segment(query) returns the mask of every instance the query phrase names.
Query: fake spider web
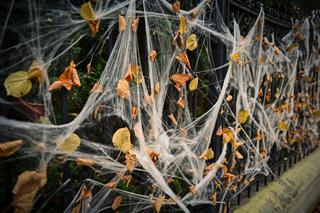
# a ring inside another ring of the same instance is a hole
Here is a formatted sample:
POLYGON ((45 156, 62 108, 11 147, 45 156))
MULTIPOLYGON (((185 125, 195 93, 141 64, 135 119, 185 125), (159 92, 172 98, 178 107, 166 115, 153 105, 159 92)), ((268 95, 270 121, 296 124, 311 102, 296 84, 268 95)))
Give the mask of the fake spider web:
MULTIPOLYGON (((185 3, 179 10, 173 11, 176 5, 163 0, 145 1, 96 1, 93 7, 96 15, 95 20, 83 20, 80 15, 80 7, 69 2, 55 4, 29 1, 30 23, 19 28, 22 40, 19 44, 0 51, 4 54, 11 54, 8 65, 0 71, 4 78, 18 70, 28 70, 32 61, 36 60, 43 79, 42 85, 31 91, 22 102, 26 107, 31 103, 43 106, 42 116, 52 124, 16 120, 0 117, 0 132, 7 139, 22 139, 27 143, 22 150, 29 156, 38 156, 40 168, 45 168, 57 155, 68 156, 68 160, 81 161, 104 177, 104 182, 87 178, 65 212, 100 212, 118 208, 122 211, 139 212, 166 206, 176 206, 185 212, 189 212, 187 205, 224 203, 238 195, 260 174, 267 175, 272 172, 268 164, 272 147, 291 150, 307 138, 310 146, 316 146, 318 139, 319 89, 318 85, 320 60, 318 56, 320 40, 317 18, 295 23, 293 29, 282 40, 282 46, 277 47, 273 38, 264 38, 264 13, 262 9, 248 35, 241 35, 238 24, 233 22, 233 32, 229 31, 219 12, 217 2, 203 1, 196 5, 185 3), (125 23, 116 38, 98 82, 88 97, 80 113, 69 124, 57 125, 50 91, 49 73, 53 64, 61 63, 61 58, 68 54, 74 45, 90 35, 88 23, 99 20, 99 37, 91 43, 88 53, 78 64, 89 60, 93 64, 105 48, 113 30, 119 26, 119 14, 125 23), (226 63, 219 67, 215 65, 213 54, 214 42, 224 44, 227 50, 226 63), (80 148, 69 153, 58 144, 74 133, 81 137, 80 148), (130 132, 119 133, 121 138, 130 138, 131 145, 123 144, 116 146, 113 140, 116 131, 125 127, 130 132), (192 104, 199 97, 205 100, 208 110, 196 116, 192 104), (215 95, 208 97, 199 95, 205 91, 205 86, 215 91, 215 95), (185 49, 193 33, 193 51, 185 49), (222 150, 212 150, 213 143, 221 143, 222 150), (177 81, 173 79, 174 74, 182 74, 177 81), (211 81, 207 86, 203 81, 209 77, 211 81), (118 187, 125 182, 128 187, 118 187), (313 37, 309 41, 311 28, 313 37), (130 162, 135 165, 128 169, 130 162), (181 81, 181 76, 189 79, 181 81), (132 72, 128 74, 129 66, 132 72)), ((16 102, 2 96, 1 104, 14 107, 16 102)))

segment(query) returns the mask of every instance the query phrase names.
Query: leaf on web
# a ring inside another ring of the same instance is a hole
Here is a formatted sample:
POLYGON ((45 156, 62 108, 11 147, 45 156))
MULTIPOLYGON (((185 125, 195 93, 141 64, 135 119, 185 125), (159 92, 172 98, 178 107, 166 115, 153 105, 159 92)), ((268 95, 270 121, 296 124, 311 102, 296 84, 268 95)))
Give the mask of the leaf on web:
POLYGON ((186 48, 191 51, 195 50, 196 49, 198 45, 197 41, 197 37, 196 34, 192 34, 188 36, 186 43, 186 48))
POLYGON ((116 187, 118 183, 117 181, 111 181, 109 182, 104 186, 108 189, 112 189, 116 188, 116 187))
POLYGON ((177 121, 173 114, 172 113, 167 117, 169 117, 173 124, 173 125, 177 126, 175 125, 178 125, 177 121))
POLYGON ((135 153, 131 151, 129 151, 128 155, 127 153, 125 157, 126 159, 125 164, 126 162, 126 166, 129 172, 132 173, 132 172, 136 165, 137 161, 135 153))
POLYGON ((180 12, 180 0, 176 0, 172 5, 172 11, 177 14, 178 13, 180 12))
POLYGON ((91 167, 89 166, 94 166, 96 163, 96 161, 92 159, 82 158, 77 158, 76 161, 77 165, 80 166, 87 166, 91 167))
POLYGON ((159 94, 160 90, 160 84, 158 81, 155 85, 155 94, 159 94))
POLYGON ((238 121, 242 124, 246 123, 249 117, 249 112, 245 110, 240 110, 238 114, 238 121))
POLYGON ((96 33, 100 32, 99 31, 100 20, 91 20, 87 22, 89 26, 91 33, 92 37, 95 37, 96 33))
POLYGON ((72 154, 80 145, 80 138, 77 134, 73 133, 64 140, 62 141, 58 141, 57 144, 58 149, 69 154, 72 154))
POLYGON ((243 158, 242 154, 238 151, 236 151, 235 154, 238 160, 239 159, 243 159, 243 158))
POLYGON ((121 32, 125 31, 127 23, 126 25, 126 22, 125 17, 121 15, 119 15, 118 18, 119 32, 121 32))
POLYGON ((230 95, 229 94, 226 98, 226 101, 229 102, 234 98, 230 95))
POLYGON ((134 131, 135 137, 139 138, 140 139, 144 138, 143 137, 143 133, 141 125, 141 123, 139 122, 135 124, 134 127, 134 131))
POLYGON ((128 128, 126 126, 125 128, 121 128, 117 130, 114 134, 112 138, 112 141, 115 147, 122 151, 125 154, 130 153, 128 152, 132 149, 132 145, 130 139, 130 132, 128 128))
POLYGON ((132 32, 137 32, 139 23, 139 17, 137 17, 137 19, 136 17, 132 23, 131 28, 132 32))
POLYGON ((182 86, 186 84, 186 82, 193 78, 194 77, 190 74, 184 74, 180 73, 178 74, 174 74, 170 76, 170 80, 177 84, 178 84, 182 86))
POLYGON ((213 152, 212 148, 208 148, 210 149, 204 151, 199 158, 202 159, 206 160, 210 160, 213 159, 214 155, 214 150, 213 152))
POLYGON ((201 8, 199 7, 194 7, 196 8, 192 9, 192 20, 196 20, 194 19, 198 18, 199 15, 201 11, 201 8))
POLYGON ((118 82, 117 89, 117 93, 119 97, 123 99, 127 99, 131 96, 130 91, 129 83, 128 81, 124 79, 120 79, 118 82))
POLYGON ((160 195, 160 196, 156 198, 155 203, 155 209, 157 213, 160 213, 161 207, 165 197, 162 195, 160 195))
POLYGON ((184 40, 180 32, 178 30, 174 38, 173 39, 172 43, 177 47, 181 49, 183 49, 185 45, 184 42, 184 40))
POLYGON ((92 7, 91 3, 89 2, 82 4, 80 10, 80 16, 86 21, 95 20, 96 18, 96 14, 92 7))
POLYGON ((134 106, 131 108, 131 117, 134 119, 136 119, 138 114, 138 108, 134 106))
POLYGON ((102 85, 98 82, 96 82, 90 92, 91 93, 102 93, 104 89, 103 85, 102 85))
POLYGON ((185 101, 181 98, 179 98, 179 100, 177 102, 178 107, 182 109, 186 108, 185 107, 185 101))
POLYGON ((113 201, 112 205, 112 209, 114 210, 118 209, 118 208, 120 205, 122 201, 122 196, 119 195, 118 197, 117 195, 113 201))
POLYGON ((39 84, 39 88, 41 88, 44 82, 44 80, 43 71, 41 66, 41 62, 37 61, 39 60, 34 60, 31 65, 28 72, 29 78, 30 79, 35 79, 37 80, 39 84))
POLYGON ((180 16, 179 19, 179 31, 181 35, 182 35, 188 32, 187 22, 187 18, 183 16, 180 16))
POLYGON ((186 52, 181 53, 179 56, 176 56, 176 59, 185 64, 188 68, 189 69, 191 69, 191 66, 186 52))
POLYGON ((22 140, 13 140, 15 141, 3 142, 5 143, 0 143, 0 157, 7 157, 13 154, 21 148, 21 147, 24 143, 24 141, 22 140))
POLYGON ((284 131, 288 130, 288 125, 283 121, 279 121, 278 123, 278 127, 280 131, 284 131))
POLYGON ((154 62, 157 55, 156 51, 155 50, 151 50, 149 55, 150 61, 154 62))
POLYGON ((82 204, 83 202, 92 198, 92 192, 89 190, 84 186, 81 191, 75 203, 75 205, 72 210, 72 213, 78 213, 83 212, 80 210, 84 210, 80 208, 82 208, 82 204))
POLYGON ((191 80, 189 84, 189 90, 192 91, 196 90, 198 87, 198 78, 195 78, 191 80))
POLYGON ((60 76, 58 80, 58 81, 53 82, 53 84, 49 87, 48 91, 51 92, 54 90, 60 89, 63 85, 69 92, 71 90, 72 86, 77 86, 77 87, 81 86, 81 84, 77 73, 76 66, 73 60, 72 60, 69 65, 60 76))
POLYGON ((18 98, 19 98, 26 95, 30 92, 32 87, 32 83, 27 72, 23 71, 17 71, 19 72, 12 73, 6 78, 4 82, 4 86, 6 90, 8 96, 12 96, 18 98))
POLYGON ((46 184, 47 180, 47 169, 44 165, 43 167, 38 170, 40 171, 26 171, 20 174, 12 191, 14 195, 12 203, 12 205, 14 208, 14 212, 31 212, 34 200, 39 190, 46 184))

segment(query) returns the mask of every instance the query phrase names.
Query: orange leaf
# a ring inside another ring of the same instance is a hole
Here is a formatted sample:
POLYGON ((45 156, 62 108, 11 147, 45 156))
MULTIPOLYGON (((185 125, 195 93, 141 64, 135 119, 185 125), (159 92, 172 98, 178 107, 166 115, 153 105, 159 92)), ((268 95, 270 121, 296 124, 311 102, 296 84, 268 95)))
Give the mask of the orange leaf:
POLYGON ((150 60, 153 62, 154 62, 157 54, 155 50, 151 50, 149 56, 150 60))
POLYGON ((137 17, 133 22, 131 26, 132 32, 137 32, 138 28, 139 21, 139 17, 137 17))
POLYGON ((180 0, 176 0, 172 5, 172 11, 175 13, 179 13, 180 11, 180 0))
POLYGON ((170 80, 171 80, 176 83, 182 86, 183 85, 188 81, 194 77, 190 74, 175 74, 170 76, 170 80))
POLYGON ((177 106, 178 104, 179 108, 184 109, 185 107, 185 101, 181 98, 180 97, 178 101, 177 102, 177 106))
POLYGON ((155 92, 157 95, 160 91, 160 84, 158 81, 155 85, 155 92))
POLYGON ((54 81, 48 89, 48 92, 51 92, 55 90, 61 89, 64 85, 65 84, 61 81, 54 81))
POLYGON ((157 213, 160 213, 160 210, 165 197, 161 195, 156 199, 155 204, 155 208, 157 213))
POLYGON ((8 142, 0 143, 0 157, 7 157, 13 154, 21 148, 21 147, 24 143, 24 141, 20 140, 16 140, 8 142))
POLYGON ((118 81, 117 89, 117 93, 120 98, 124 99, 128 99, 131 95, 130 93, 129 82, 126 80, 121 79, 121 80, 118 81))
POLYGON ((124 16, 120 15, 118 16, 119 22, 118 20, 119 28, 119 32, 121 32, 125 31, 126 27, 126 21, 124 16))
POLYGON ((78 213, 82 212, 81 210, 82 206, 82 202, 88 200, 86 199, 90 199, 92 196, 91 190, 90 192, 85 186, 84 186, 81 191, 79 195, 77 201, 76 199, 75 205, 72 210, 72 213, 78 213))
POLYGON ((189 69, 191 69, 191 66, 186 52, 184 52, 179 55, 181 56, 176 56, 176 59, 185 64, 188 68, 189 69))
POLYGON ((96 164, 96 161, 91 159, 81 158, 77 158, 76 161, 77 165, 80 166, 92 166, 96 164))
POLYGON ((122 196, 116 196, 114 200, 113 199, 112 208, 114 210, 118 209, 118 208, 122 201, 122 196))
POLYGON ((133 119, 137 119, 136 118, 138 114, 138 108, 136 107, 132 107, 131 112, 131 116, 133 119))
POLYGON ((89 26, 91 33, 92 37, 95 37, 96 33, 99 32, 99 27, 100 21, 98 20, 91 20, 87 22, 89 26))
POLYGON ((105 185, 106 188, 111 189, 115 188, 117 186, 117 182, 116 181, 112 181, 110 182, 105 185))
POLYGON ((172 113, 168 116, 172 122, 175 126, 178 125, 177 121, 172 113))

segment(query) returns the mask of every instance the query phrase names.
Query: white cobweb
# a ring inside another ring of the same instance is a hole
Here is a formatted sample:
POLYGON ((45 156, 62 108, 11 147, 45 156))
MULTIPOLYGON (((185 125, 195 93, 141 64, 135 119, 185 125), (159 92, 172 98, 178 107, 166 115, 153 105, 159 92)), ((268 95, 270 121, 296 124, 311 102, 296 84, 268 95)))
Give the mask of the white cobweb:
MULTIPOLYGON (((45 80, 44 85, 25 99, 30 102, 42 104, 44 108, 43 117, 50 118, 52 124, 14 120, 4 117, 0 118, 0 133, 6 138, 17 138, 25 140, 29 146, 24 150, 27 155, 39 156, 39 164, 48 164, 55 156, 66 154, 57 148, 56 143, 75 133, 81 137, 81 147, 68 157, 73 160, 80 158, 93 159, 96 163, 95 167, 105 178, 104 182, 93 179, 87 179, 65 212, 71 212, 84 186, 93 192, 92 197, 81 201, 81 212, 98 212, 110 209, 115 196, 122 195, 121 210, 131 212, 153 210, 157 196, 165 196, 162 205, 176 205, 185 212, 189 212, 187 205, 224 203, 243 191, 258 173, 267 175, 272 171, 267 164, 272 147, 291 150, 307 140, 310 146, 315 146, 319 137, 318 120, 312 113, 320 110, 319 69, 320 64, 319 51, 320 46, 319 22, 315 17, 296 22, 292 30, 282 39, 282 46, 277 47, 273 37, 264 39, 264 13, 262 9, 248 35, 241 35, 238 24, 234 21, 234 32, 230 32, 223 21, 215 1, 202 1, 195 5, 184 3, 179 15, 172 12, 172 4, 164 0, 96 1, 93 5, 101 25, 99 36, 90 43, 88 54, 83 60, 99 58, 118 22, 118 15, 122 13, 127 23, 126 29, 117 35, 110 54, 99 80, 99 84, 104 86, 102 93, 91 93, 81 111, 72 122, 57 126, 51 95, 48 91, 50 84, 48 77, 54 63, 64 68, 69 61, 61 65, 61 59, 81 40, 90 36, 88 25, 79 15, 79 7, 69 2, 55 4, 29 0, 26 10, 30 12, 30 23, 24 26, 12 26, 19 30, 20 44, 1 50, 1 54, 11 54, 9 62, 1 71, 2 78, 18 70, 27 70, 33 60, 39 61, 45 80), (171 43, 179 27, 179 16, 188 18, 188 32, 183 36, 185 40, 190 34, 196 34, 198 46, 193 52, 187 51, 191 64, 191 69, 175 58, 184 51, 171 43), (130 128, 131 140, 138 164, 132 173, 127 171, 124 155, 112 143, 112 135, 116 130, 114 126, 130 128), (117 84, 126 74, 129 64, 141 66, 144 77, 142 83, 130 83, 130 96, 127 100, 117 96, 117 84), (170 76, 177 73, 185 73, 199 78, 199 86, 195 92, 190 91, 187 85, 182 86, 181 92, 176 90, 170 76), (223 43, 228 51, 225 57, 228 62, 220 67, 216 67, 212 55, 213 42, 223 43), (198 98, 205 99, 208 110, 194 116, 191 102, 198 98), (207 161, 198 157, 211 147, 213 143, 221 143, 221 151, 215 150, 215 159, 207 161), (114 181, 118 183, 128 175, 132 175, 131 187, 106 188, 105 184, 114 181), (222 127, 231 141, 227 142, 216 135, 218 117, 222 120, 222 127), (139 32, 132 32, 131 25, 136 17, 140 17, 139 32), (240 111, 249 113, 248 122, 240 123, 238 119, 240 111), (216 98, 199 95, 204 92, 204 85, 208 87, 216 98), (180 97, 185 101, 185 109, 179 108, 176 103, 180 97), (148 55, 154 49, 157 53, 156 61, 152 62, 148 55), (37 154, 37 144, 44 144, 44 152, 37 154), (138 108, 137 119, 131 116, 132 107, 138 108), (167 116, 172 113, 177 120, 176 126, 167 116), (180 183, 182 190, 172 185, 170 179, 180 183), (284 123, 289 127, 283 130, 279 129, 279 121, 284 123), (150 156, 150 150, 158 154, 156 162, 150 156), (134 127, 142 130, 138 138, 134 134, 134 127), (208 85, 203 82, 208 76, 211 80, 208 85), (231 95, 232 101, 225 99, 231 95), (155 92, 158 83, 159 91, 155 92), (211 202, 215 194, 216 200, 211 202)), ((14 106, 13 100, 1 97, 0 104, 14 106)), ((77 65, 83 61, 74 61, 77 65)))

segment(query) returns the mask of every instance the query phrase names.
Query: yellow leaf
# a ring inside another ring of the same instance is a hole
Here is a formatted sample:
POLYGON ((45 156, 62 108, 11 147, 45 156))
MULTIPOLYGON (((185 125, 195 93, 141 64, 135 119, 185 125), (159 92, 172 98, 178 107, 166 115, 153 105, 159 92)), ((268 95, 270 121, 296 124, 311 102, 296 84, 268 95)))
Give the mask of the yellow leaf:
POLYGON ((226 101, 229 102, 234 98, 230 95, 229 94, 226 98, 226 101))
POLYGON ((179 21, 179 31, 182 35, 187 32, 188 32, 187 23, 187 18, 183 16, 180 16, 179 19, 180 23, 179 21))
POLYGON ((204 151, 199 158, 202 159, 206 160, 210 160, 213 159, 214 155, 214 150, 213 152, 212 148, 208 148, 210 149, 204 151))
POLYGON ((83 19, 87 21, 94 20, 96 19, 96 14, 92 7, 91 3, 89 2, 82 4, 82 5, 80 9, 80 15, 83 19))
POLYGON ((155 201, 155 208, 157 213, 160 213, 160 211, 162 204, 164 200, 164 196, 160 195, 155 201))
POLYGON ((60 150, 69 154, 72 154, 80 145, 80 138, 76 133, 75 135, 74 133, 69 136, 63 141, 61 141, 57 142, 57 145, 60 150))
POLYGON ((288 128, 287 124, 283 121, 279 121, 278 123, 278 127, 280 131, 286 131, 288 128))
POLYGON ((240 110, 238 114, 238 121, 242 124, 246 123, 249 117, 249 112, 245 110, 240 110))
POLYGON ((13 154, 21 148, 21 146, 25 143, 21 140, 16 140, 8 142, 0 143, 0 157, 7 157, 13 154))
POLYGON ((197 38, 196 34, 192 34, 188 36, 186 43, 186 48, 191 51, 195 50, 196 49, 198 45, 197 42, 197 38))
POLYGON ((47 171, 46 167, 42 167, 37 171, 26 171, 20 174, 14 187, 12 191, 14 195, 12 203, 12 205, 14 208, 14 212, 21 213, 31 212, 32 207, 34 202, 34 200, 39 190, 46 184, 47 180, 47 171))
POLYGON ((125 31, 126 27, 126 21, 124 16, 119 15, 118 19, 119 19, 118 23, 119 27, 119 32, 121 32, 125 31))
POLYGON ((191 80, 189 86, 189 90, 192 91, 196 90, 198 87, 198 78, 195 78, 191 80))
POLYGON ((237 63, 241 62, 240 61, 240 55, 241 57, 240 52, 236 52, 232 54, 231 54, 230 58, 232 62, 237 63))
POLYGON ((179 56, 176 56, 176 59, 185 64, 188 68, 189 69, 191 69, 191 66, 189 61, 188 56, 186 52, 181 53, 179 56))
POLYGON ((238 159, 243 159, 243 158, 242 154, 238 151, 236 151, 235 154, 238 159))
POLYGON ((234 138, 232 130, 228 128, 224 128, 223 131, 223 142, 226 143, 231 142, 229 141, 234 140, 234 138))
POLYGON ((130 139, 130 132, 128 128, 126 126, 125 128, 121 128, 117 130, 114 134, 112 138, 112 141, 115 147, 122 151, 125 155, 126 154, 132 149, 132 145, 130 139))
POLYGON ((157 55, 157 54, 155 50, 151 50, 149 56, 150 60, 153 62, 154 62, 157 55))
POLYGON ((122 196, 116 196, 114 200, 113 199, 112 208, 114 210, 118 209, 118 208, 122 201, 122 196))
POLYGON ((32 83, 27 72, 23 71, 19 71, 9 75, 5 80, 4 85, 5 88, 8 96, 12 96, 18 98, 19 98, 28 94, 30 91, 32 87, 32 83))

